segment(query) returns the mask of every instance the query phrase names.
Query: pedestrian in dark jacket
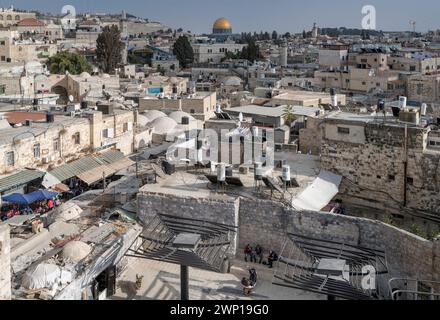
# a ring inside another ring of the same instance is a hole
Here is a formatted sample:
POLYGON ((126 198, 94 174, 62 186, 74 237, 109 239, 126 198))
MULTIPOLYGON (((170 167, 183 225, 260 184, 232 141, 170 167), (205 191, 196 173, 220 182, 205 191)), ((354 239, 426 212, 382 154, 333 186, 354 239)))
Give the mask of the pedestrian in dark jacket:
POLYGON ((263 257, 263 250, 261 246, 259 245, 257 245, 255 249, 256 256, 257 256, 259 261, 257 262, 260 264, 262 263, 263 257))
POLYGON ((269 268, 273 268, 273 262, 279 261, 278 260, 278 256, 275 252, 271 250, 269 254, 268 260, 269 268))
POLYGON ((250 258, 251 260, 252 248, 249 244, 245 247, 244 251, 245 257, 245 262, 248 262, 248 258, 250 258))

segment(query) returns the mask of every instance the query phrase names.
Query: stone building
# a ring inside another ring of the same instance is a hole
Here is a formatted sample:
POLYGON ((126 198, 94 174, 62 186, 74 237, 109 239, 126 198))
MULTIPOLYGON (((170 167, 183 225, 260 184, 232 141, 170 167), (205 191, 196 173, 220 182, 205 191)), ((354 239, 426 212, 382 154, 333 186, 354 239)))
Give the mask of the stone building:
POLYGON ((438 214, 440 210, 440 199, 438 195, 440 183, 438 166, 440 159, 440 153, 434 148, 430 148, 428 144, 428 137, 436 131, 429 126, 424 126, 414 123, 404 122, 367 115, 350 114, 337 112, 327 116, 322 124, 323 136, 321 144, 321 164, 323 169, 330 170, 344 177, 340 194, 350 202, 360 206, 376 208, 383 214, 393 214, 404 222, 411 222, 415 215, 419 217, 424 221, 431 221, 438 222, 438 214), (414 215, 406 214, 411 210, 418 213, 414 215))
POLYGON ((13 25, 17 24, 20 21, 24 19, 29 19, 27 18, 35 19, 36 17, 36 13, 34 12, 25 12, 17 11, 12 7, 10 8, 0 8, 0 28, 6 28, 13 25))
POLYGON ((424 103, 429 103, 438 102, 440 99, 440 75, 416 75, 409 78, 407 86, 408 97, 410 100, 417 101, 424 103))
POLYGON ((140 113, 150 110, 157 110, 165 112, 165 113, 175 111, 185 111, 198 120, 205 121, 213 117, 215 111, 217 100, 217 96, 215 92, 196 92, 196 93, 179 97, 175 99, 163 99, 147 97, 143 99, 140 99, 139 108, 140 113))

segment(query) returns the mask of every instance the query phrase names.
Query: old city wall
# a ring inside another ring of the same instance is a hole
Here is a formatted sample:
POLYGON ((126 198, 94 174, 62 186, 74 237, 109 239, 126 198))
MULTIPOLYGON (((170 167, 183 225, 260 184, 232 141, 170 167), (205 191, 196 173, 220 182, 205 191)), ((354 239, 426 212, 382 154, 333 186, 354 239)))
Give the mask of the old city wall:
POLYGON ((266 251, 272 249, 280 251, 286 239, 286 233, 289 232, 361 246, 385 250, 390 270, 392 276, 400 276, 415 277, 428 280, 440 280, 440 240, 429 241, 381 222, 368 219, 314 212, 298 212, 277 202, 264 200, 240 198, 228 201, 206 198, 202 199, 164 194, 144 192, 138 195, 139 216, 142 221, 147 221, 157 213, 164 213, 180 217, 199 219, 232 225, 238 225, 236 253, 240 255, 243 248, 248 244, 254 245, 260 244, 266 251))
POLYGON ((286 232, 290 232, 317 238, 343 242, 349 244, 384 250, 387 256, 388 265, 391 276, 403 276, 429 280, 440 280, 440 240, 429 241, 381 222, 368 219, 313 212, 298 212, 282 205, 271 201, 240 199, 239 242, 239 247, 243 248, 247 243, 254 245, 259 244, 268 250, 272 249, 280 251, 286 238, 286 232))
POLYGON ((404 128, 370 124, 365 127, 366 144, 360 144, 328 140, 323 141, 321 152, 322 156, 321 161, 322 168, 342 175, 344 179, 340 190, 340 194, 356 198, 359 203, 396 213, 404 204, 404 189, 406 184, 407 207, 428 211, 432 213, 440 212, 440 200, 439 191, 440 183, 439 156, 423 152, 423 144, 424 136, 422 130, 408 129, 408 154, 405 158, 404 145, 404 128), (407 174, 405 179, 404 162, 406 158, 407 164, 407 174))

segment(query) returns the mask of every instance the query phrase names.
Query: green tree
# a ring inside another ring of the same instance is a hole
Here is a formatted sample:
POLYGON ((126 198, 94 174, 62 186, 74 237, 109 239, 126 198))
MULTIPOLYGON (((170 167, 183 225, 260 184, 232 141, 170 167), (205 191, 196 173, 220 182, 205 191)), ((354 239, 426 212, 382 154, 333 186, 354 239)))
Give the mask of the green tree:
POLYGON ((194 62, 194 52, 192 47, 187 37, 185 36, 180 36, 176 41, 173 47, 173 53, 177 58, 182 68, 186 68, 194 62))
POLYGON ((92 67, 87 63, 86 59, 82 55, 65 51, 56 54, 48 59, 47 64, 48 69, 51 73, 56 74, 65 74, 67 70, 70 74, 77 75, 83 72, 92 72, 92 67))
POLYGON ((292 106, 288 105, 290 106, 286 106, 283 111, 282 116, 286 124, 286 125, 291 126, 292 123, 296 120, 296 116, 294 115, 294 111, 292 106))
POLYGON ((106 26, 103 31, 98 37, 97 42, 97 60, 101 70, 107 73, 113 73, 118 66, 122 63, 122 52, 124 45, 121 39, 121 33, 119 29, 115 24, 111 26, 106 26))

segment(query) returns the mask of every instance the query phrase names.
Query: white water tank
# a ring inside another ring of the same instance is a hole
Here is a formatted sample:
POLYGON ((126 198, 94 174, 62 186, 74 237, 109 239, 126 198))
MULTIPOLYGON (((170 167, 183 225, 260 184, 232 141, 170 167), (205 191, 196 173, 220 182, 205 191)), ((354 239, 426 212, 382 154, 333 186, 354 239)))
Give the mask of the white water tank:
POLYGON ((255 180, 260 181, 262 180, 263 176, 263 172, 262 163, 260 162, 256 162, 254 165, 254 176, 255 180))
POLYGON ((421 106, 421 114, 422 116, 426 116, 427 112, 427 104, 425 103, 424 102, 421 106))
POLYGON ((407 97, 403 96, 400 96, 399 99, 399 108, 402 109, 406 108, 407 104, 407 97))
POLYGON ((223 164, 219 164, 217 167, 217 180, 220 182, 225 182, 226 180, 226 166, 223 164))
POLYGON ((291 173, 290 166, 288 165, 284 165, 282 168, 282 177, 284 182, 288 182, 291 181, 291 173))

